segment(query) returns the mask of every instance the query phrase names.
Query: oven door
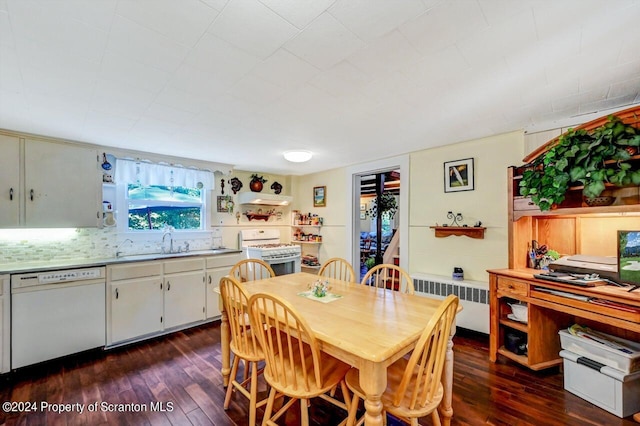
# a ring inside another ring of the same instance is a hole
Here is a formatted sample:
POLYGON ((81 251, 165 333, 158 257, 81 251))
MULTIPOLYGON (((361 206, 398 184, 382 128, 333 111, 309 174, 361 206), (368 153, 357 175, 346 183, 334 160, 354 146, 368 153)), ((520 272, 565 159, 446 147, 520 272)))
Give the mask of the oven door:
POLYGON ((262 259, 271 266, 277 276, 301 272, 301 256, 298 254, 292 256, 277 258, 271 258, 267 257, 262 259))

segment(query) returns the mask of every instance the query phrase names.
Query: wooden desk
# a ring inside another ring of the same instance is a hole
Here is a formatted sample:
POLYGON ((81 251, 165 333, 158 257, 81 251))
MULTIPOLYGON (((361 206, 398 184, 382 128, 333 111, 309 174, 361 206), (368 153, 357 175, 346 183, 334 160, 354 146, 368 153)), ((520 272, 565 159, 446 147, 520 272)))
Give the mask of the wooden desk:
MULTIPOLYGON (((317 279, 316 274, 298 273, 245 283, 245 287, 249 294, 262 292, 276 295, 285 299, 295 307, 308 323, 318 340, 322 350, 360 370, 360 385, 366 394, 365 407, 365 425, 383 425, 381 396, 387 385, 386 368, 392 363, 412 350, 426 325, 440 304, 440 300, 369 287, 329 278, 331 287, 330 292, 344 297, 329 303, 322 303, 297 295, 307 289, 308 285, 317 279)), ((451 404, 453 373, 453 344, 450 337, 443 376, 445 394, 440 409, 444 424, 449 426, 453 413, 451 404)), ((222 311, 222 372, 224 384, 228 384, 230 369, 229 334, 227 314, 222 311)), ((456 332, 453 326, 451 336, 456 332)))
POLYGON ((576 323, 632 340, 640 341, 640 289, 630 293, 623 288, 612 286, 583 287, 537 279, 532 276, 544 271, 530 269, 504 269, 488 271, 490 275, 490 360, 495 362, 499 354, 528 367, 534 370, 539 370, 561 364, 559 330, 576 323), (516 330, 528 335, 528 355, 518 355, 503 348, 507 330, 516 330), (509 319, 507 315, 512 312, 507 303, 517 301, 528 303, 528 323, 522 323, 509 319), (543 290, 552 290, 620 304, 621 308, 600 305, 566 296, 549 293, 543 290))

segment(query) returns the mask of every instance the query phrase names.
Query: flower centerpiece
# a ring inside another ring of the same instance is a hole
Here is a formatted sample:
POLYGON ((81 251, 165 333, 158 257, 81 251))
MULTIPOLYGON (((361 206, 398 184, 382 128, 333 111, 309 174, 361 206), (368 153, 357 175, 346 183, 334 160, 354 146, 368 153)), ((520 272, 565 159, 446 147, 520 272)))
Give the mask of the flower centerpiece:
POLYGON ((330 289, 328 280, 323 281, 321 280, 316 280, 316 281, 310 284, 309 287, 312 291, 312 294, 316 297, 322 297, 326 296, 329 289, 330 289))

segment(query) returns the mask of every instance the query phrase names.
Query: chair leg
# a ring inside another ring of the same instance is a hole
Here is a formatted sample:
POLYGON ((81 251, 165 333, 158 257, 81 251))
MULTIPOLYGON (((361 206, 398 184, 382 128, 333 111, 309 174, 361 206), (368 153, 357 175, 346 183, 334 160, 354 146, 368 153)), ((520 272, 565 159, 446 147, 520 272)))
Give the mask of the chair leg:
POLYGON ((356 421, 357 410, 359 401, 359 399, 358 395, 354 393, 352 400, 351 399, 351 404, 348 411, 347 426, 354 426, 356 421))
POLYGON ((349 397, 348 387, 346 384, 345 380, 342 380, 340 383, 342 395, 342 397, 345 403, 346 407, 346 411, 349 412, 350 410, 351 404, 351 400, 349 397))
POLYGON ((441 423, 439 414, 437 409, 435 409, 432 413, 432 422, 434 426, 441 426, 441 423))
POLYGON ((309 402, 307 399, 300 399, 299 404, 300 402, 301 418, 301 426, 309 426, 308 401, 309 402))
POLYGON ((224 404, 224 410, 227 410, 229 407, 231 396, 235 386, 234 383, 236 379, 235 378, 237 373, 239 362, 239 357, 235 356, 234 358, 230 375, 230 380, 227 389, 224 404))
POLYGON ((250 401, 249 426, 255 426, 256 422, 256 415, 257 393, 257 377, 258 367, 257 362, 250 362, 249 365, 251 369, 250 395, 250 401))
POLYGON ((274 403, 276 394, 276 390, 275 388, 271 388, 269 395, 267 404, 266 406, 262 424, 262 426, 264 426, 268 425, 271 417, 274 403))
POLYGON ((249 375, 250 362, 246 360, 242 360, 244 361, 243 377, 243 381, 245 381, 248 379, 249 375))

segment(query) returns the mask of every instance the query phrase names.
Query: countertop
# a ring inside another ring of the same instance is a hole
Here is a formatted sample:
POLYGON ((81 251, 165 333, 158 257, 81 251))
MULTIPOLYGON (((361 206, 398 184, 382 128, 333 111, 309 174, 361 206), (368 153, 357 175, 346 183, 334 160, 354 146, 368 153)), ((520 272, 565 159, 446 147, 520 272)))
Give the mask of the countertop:
POLYGON ((71 259, 44 261, 22 262, 16 262, 0 264, 0 274, 9 274, 39 272, 51 270, 104 266, 108 265, 134 262, 180 258, 195 256, 214 256, 218 255, 240 253, 240 249, 223 249, 199 250, 186 252, 166 254, 154 253, 156 254, 147 254, 131 255, 108 258, 78 259, 71 259))

